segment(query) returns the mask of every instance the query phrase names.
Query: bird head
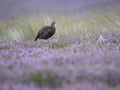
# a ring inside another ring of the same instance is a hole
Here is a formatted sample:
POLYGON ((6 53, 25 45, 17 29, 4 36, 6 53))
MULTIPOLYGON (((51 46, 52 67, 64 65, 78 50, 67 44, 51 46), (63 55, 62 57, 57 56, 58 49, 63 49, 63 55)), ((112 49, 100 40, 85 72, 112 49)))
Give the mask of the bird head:
POLYGON ((56 23, 54 20, 51 24, 51 26, 54 26, 56 23))

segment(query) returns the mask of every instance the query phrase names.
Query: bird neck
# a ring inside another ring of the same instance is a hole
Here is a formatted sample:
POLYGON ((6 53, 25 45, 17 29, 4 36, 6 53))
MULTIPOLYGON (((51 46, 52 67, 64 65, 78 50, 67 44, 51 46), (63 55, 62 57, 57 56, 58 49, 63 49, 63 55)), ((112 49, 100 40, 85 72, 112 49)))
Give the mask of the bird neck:
POLYGON ((55 27, 53 26, 51 26, 51 28, 54 32, 55 31, 55 27))
POLYGON ((54 27, 54 24, 51 24, 51 27, 54 27))
POLYGON ((51 28, 55 28, 56 27, 52 24, 51 23, 51 28))

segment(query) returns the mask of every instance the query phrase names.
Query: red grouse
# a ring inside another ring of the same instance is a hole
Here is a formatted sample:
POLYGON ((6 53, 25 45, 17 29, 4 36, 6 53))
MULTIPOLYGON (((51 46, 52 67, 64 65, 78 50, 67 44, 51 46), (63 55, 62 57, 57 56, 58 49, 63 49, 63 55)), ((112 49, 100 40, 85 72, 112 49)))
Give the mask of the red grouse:
POLYGON ((56 30, 55 25, 55 23, 57 22, 53 21, 50 26, 45 26, 40 29, 37 34, 35 39, 33 40, 36 41, 38 39, 43 39, 47 40, 49 38, 54 35, 56 30))

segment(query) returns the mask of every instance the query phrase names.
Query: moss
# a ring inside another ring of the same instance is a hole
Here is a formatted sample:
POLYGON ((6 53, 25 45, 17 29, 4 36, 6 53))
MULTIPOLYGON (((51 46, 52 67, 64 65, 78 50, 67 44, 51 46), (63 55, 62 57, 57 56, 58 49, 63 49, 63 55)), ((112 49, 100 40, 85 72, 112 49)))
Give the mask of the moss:
POLYGON ((119 73, 117 76, 116 72, 107 72, 106 77, 105 75, 106 79, 105 77, 105 82, 110 86, 116 86, 120 84, 120 80, 119 73))
POLYGON ((51 87, 57 87, 61 86, 62 82, 62 80, 60 80, 60 78, 52 74, 47 72, 46 74, 38 72, 39 73, 36 73, 32 75, 31 76, 30 80, 41 86, 47 85, 51 87))

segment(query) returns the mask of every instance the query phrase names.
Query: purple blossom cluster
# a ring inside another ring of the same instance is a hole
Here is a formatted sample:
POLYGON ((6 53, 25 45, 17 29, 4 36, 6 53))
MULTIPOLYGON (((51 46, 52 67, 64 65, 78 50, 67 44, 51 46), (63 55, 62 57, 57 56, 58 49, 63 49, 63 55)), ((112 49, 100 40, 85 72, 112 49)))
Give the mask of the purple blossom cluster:
POLYGON ((96 43, 84 43, 79 36, 75 36, 77 37, 61 38, 63 37, 59 38, 54 39, 54 38, 50 39, 47 41, 41 40, 36 42, 30 41, 22 41, 24 42, 5 40, 0 40, 0 90, 41 90, 39 89, 46 90, 53 90, 48 87, 54 87, 54 85, 59 84, 58 86, 62 86, 63 87, 58 87, 58 90, 79 90, 77 89, 84 90, 90 90, 89 87, 93 90, 99 90, 98 87, 100 87, 100 89, 106 90, 110 90, 111 85, 114 90, 119 90, 120 84, 120 70, 119 72, 120 64, 120 43, 116 44, 111 42, 109 43, 104 43, 100 44, 96 43))

